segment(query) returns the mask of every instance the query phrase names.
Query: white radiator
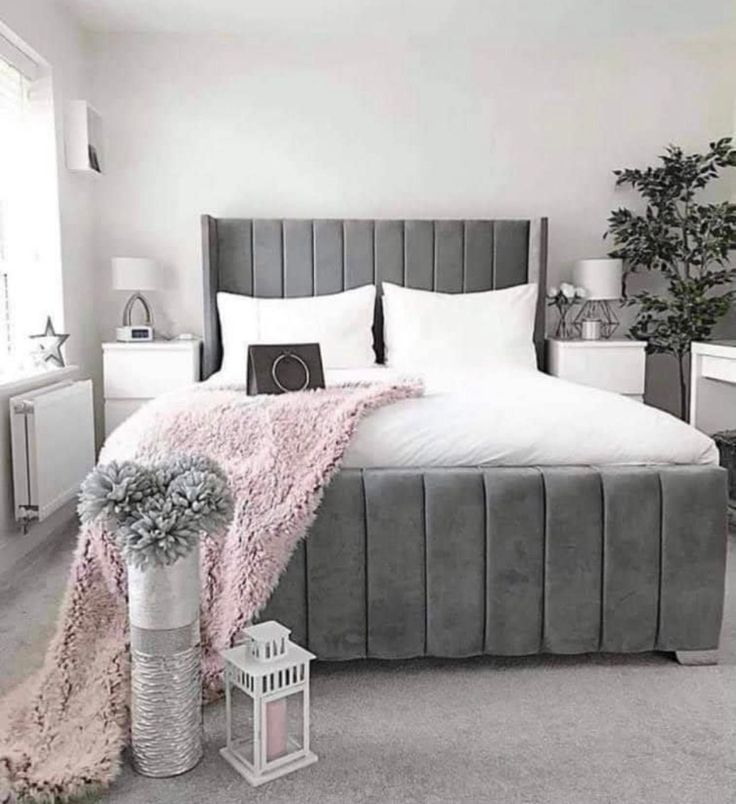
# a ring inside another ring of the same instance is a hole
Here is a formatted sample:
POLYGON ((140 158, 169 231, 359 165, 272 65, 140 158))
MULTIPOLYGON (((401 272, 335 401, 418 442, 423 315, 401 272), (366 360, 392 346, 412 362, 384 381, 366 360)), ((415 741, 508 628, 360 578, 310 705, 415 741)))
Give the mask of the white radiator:
POLYGON ((15 510, 16 520, 25 524, 31 521, 41 521, 74 497, 77 493, 81 482, 94 465, 95 457, 92 385, 90 380, 66 382, 48 386, 10 398, 10 410, 15 510))

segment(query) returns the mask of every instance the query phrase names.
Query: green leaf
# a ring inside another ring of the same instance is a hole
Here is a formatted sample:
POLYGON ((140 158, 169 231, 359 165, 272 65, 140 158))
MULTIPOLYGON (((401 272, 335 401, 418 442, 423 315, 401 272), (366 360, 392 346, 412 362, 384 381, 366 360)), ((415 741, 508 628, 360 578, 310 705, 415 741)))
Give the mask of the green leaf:
POLYGON ((646 341, 649 352, 668 353, 680 356, 687 353, 693 340, 706 340, 711 336, 713 328, 728 311, 736 295, 733 289, 715 292, 736 282, 736 268, 731 259, 736 248, 736 204, 729 201, 697 203, 696 195, 720 176, 722 169, 736 167, 736 149, 730 136, 709 143, 706 153, 686 153, 678 145, 668 144, 655 167, 616 169, 616 186, 628 185, 638 192, 646 204, 637 212, 621 206, 609 214, 607 236, 614 243, 609 256, 625 259, 627 275, 644 271, 659 273, 665 281, 665 291, 656 295, 648 291, 625 295, 623 305, 638 307, 631 329, 631 337, 646 341))

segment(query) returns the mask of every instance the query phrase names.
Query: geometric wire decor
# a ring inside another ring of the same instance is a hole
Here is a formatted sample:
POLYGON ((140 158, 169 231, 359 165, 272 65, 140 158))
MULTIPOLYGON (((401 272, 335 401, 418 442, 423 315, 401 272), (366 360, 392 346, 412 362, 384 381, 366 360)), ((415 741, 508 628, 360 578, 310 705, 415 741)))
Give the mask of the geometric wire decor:
POLYGON ((589 300, 585 302, 575 319, 575 329, 579 332, 582 328, 582 322, 586 320, 596 320, 600 322, 601 326, 601 334, 604 339, 611 338, 619 326, 619 321, 611 305, 609 300, 589 300))

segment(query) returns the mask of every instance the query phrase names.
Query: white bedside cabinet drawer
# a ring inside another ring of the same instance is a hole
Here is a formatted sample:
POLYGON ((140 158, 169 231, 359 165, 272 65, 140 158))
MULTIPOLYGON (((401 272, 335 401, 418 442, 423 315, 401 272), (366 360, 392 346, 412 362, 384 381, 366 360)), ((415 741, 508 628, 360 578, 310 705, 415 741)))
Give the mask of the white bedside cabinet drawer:
POLYGON ((104 361, 104 392, 106 398, 123 399, 152 398, 168 391, 175 390, 198 381, 198 352, 190 348, 158 348, 154 344, 132 348, 109 348, 105 350, 104 361))
POLYGON ((126 343, 116 342, 103 344, 104 393, 105 401, 105 429, 107 435, 146 402, 162 394, 194 384, 199 380, 200 340, 157 341, 150 343, 126 343))
POLYGON ((548 340, 548 368, 550 373, 571 382, 587 385, 633 397, 643 397, 645 388, 645 371, 646 359, 645 346, 642 342, 630 341, 566 341, 548 340))
POLYGON ((124 400, 106 400, 104 408, 105 410, 105 435, 107 436, 121 424, 125 420, 149 400, 145 399, 128 399, 124 400))

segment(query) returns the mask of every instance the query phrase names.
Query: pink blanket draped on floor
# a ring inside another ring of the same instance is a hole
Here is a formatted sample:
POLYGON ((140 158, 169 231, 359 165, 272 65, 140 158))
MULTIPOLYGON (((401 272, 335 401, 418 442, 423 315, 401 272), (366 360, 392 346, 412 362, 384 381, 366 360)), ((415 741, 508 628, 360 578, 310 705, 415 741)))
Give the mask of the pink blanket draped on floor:
MULTIPOLYGON (((419 386, 410 384, 345 386, 272 397, 247 397, 242 389, 201 386, 154 400, 116 430, 105 445, 99 462, 130 460, 157 464, 174 454, 202 454, 216 460, 226 472, 235 501, 234 520, 223 538, 206 537, 203 544, 201 615, 205 693, 212 695, 220 689, 221 665, 218 654, 265 605, 299 540, 304 537, 315 515, 324 490, 337 469, 361 417, 369 410, 422 393, 419 386)), ((42 669, 0 704, 0 803, 26 797, 43 801, 63 800, 108 785, 119 772, 122 750, 128 738, 129 676, 125 568, 111 537, 99 525, 82 528, 59 622, 42 669)))

